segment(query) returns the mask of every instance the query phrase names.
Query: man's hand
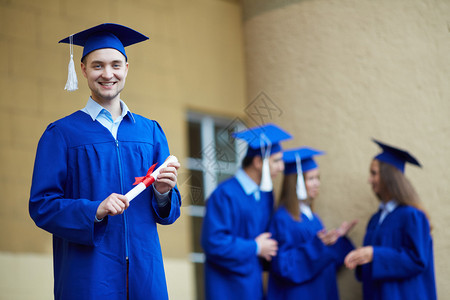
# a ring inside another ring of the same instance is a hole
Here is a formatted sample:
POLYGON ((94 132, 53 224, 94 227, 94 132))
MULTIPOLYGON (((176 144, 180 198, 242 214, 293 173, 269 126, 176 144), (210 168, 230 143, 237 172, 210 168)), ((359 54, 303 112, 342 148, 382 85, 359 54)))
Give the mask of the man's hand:
POLYGON ((177 182, 177 175, 178 177, 177 171, 180 167, 180 163, 178 162, 172 162, 167 165, 167 167, 161 169, 159 174, 153 184, 156 190, 161 194, 163 194, 169 191, 173 188, 174 188, 177 182))
POLYGON ((345 264, 347 268, 352 269, 356 268, 359 265, 361 265, 372 262, 373 258, 373 247, 371 246, 365 246, 352 251, 345 257, 344 264, 345 264))
POLYGON ((121 214, 129 207, 129 201, 124 195, 113 193, 100 203, 100 204, 97 210, 96 217, 98 220, 102 219, 108 215, 113 216, 121 214))
POLYGON ((256 237, 255 240, 258 246, 259 251, 258 256, 259 256, 267 260, 267 261, 271 261, 272 257, 276 256, 278 248, 278 244, 277 241, 271 238, 271 234, 269 232, 265 232, 256 237))

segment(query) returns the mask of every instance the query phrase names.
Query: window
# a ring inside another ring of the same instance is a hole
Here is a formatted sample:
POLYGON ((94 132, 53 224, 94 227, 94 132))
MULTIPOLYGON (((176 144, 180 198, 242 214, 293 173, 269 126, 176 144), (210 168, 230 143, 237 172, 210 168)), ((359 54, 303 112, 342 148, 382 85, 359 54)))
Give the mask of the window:
POLYGON ((202 223, 205 211, 205 201, 220 182, 234 175, 245 153, 246 147, 245 143, 240 141, 235 140, 231 137, 231 133, 245 128, 244 123, 237 119, 230 119, 202 114, 194 112, 188 112, 188 140, 189 146, 187 165, 189 172, 189 180, 188 178, 191 199, 188 211, 192 222, 192 239, 193 251, 190 255, 190 259, 195 265, 197 299, 204 299, 204 273, 203 264, 205 258, 200 243, 201 231, 202 223))

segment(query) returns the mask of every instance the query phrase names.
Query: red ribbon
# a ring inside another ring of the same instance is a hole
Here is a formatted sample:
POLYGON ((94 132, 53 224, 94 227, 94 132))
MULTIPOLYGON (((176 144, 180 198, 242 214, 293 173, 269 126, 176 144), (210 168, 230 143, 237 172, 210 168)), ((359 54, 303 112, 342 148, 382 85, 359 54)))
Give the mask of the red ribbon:
POLYGON ((143 183, 144 183, 146 187, 148 187, 156 180, 151 175, 157 163, 153 164, 148 170, 146 175, 142 177, 135 177, 135 183, 134 181, 133 185, 136 185, 142 182, 143 183))

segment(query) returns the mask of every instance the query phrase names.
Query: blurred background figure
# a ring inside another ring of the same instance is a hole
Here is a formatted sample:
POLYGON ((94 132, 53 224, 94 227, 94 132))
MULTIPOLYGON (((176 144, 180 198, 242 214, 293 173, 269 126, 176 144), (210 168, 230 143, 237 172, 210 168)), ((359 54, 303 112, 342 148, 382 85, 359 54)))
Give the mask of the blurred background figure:
POLYGON ((320 181, 320 172, 313 156, 325 154, 323 152, 312 148, 303 147, 284 152, 285 174, 278 208, 270 225, 271 236, 278 241, 278 254, 272 261, 268 289, 268 299, 324 299, 328 300, 339 299, 336 275, 337 268, 342 265, 345 255, 355 248, 345 235, 357 222, 343 222, 339 228, 327 231, 324 227, 318 215, 313 212, 312 206, 319 193, 320 181))
POLYGON ((272 124, 252 128, 236 133, 235 137, 244 140, 248 143, 248 149, 242 163, 242 168, 237 171, 236 175, 221 183, 212 194, 206 203, 206 213, 203 224, 201 242, 206 256, 205 267, 205 298, 211 300, 248 299, 263 300, 263 284, 262 277, 264 260, 269 261, 277 254, 277 243, 267 231, 274 204, 271 178, 275 177, 284 170, 283 156, 280 141, 292 138, 289 134, 272 124))
POLYGON ((380 201, 380 210, 372 216, 368 224, 364 241, 364 247, 352 251, 345 259, 346 266, 351 269, 356 269, 357 278, 363 282, 363 295, 365 300, 386 299, 437 299, 436 292, 434 271, 433 244, 430 232, 431 230, 428 216, 421 203, 419 197, 409 180, 404 176, 405 164, 410 163, 420 167, 420 163, 411 155, 407 152, 375 140, 373 141, 382 148, 382 153, 375 156, 370 165, 369 181, 373 191, 380 201))

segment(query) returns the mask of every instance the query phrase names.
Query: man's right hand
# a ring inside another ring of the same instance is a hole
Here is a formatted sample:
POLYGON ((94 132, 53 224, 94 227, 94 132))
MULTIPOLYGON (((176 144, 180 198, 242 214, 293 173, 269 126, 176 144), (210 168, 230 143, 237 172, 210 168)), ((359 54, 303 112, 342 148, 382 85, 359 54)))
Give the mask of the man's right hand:
POLYGON ((100 220, 107 216, 108 215, 113 216, 121 214, 129 207, 129 201, 124 195, 113 193, 101 202, 97 210, 96 217, 96 218, 100 220))
POLYGON ((267 261, 271 261, 272 257, 276 256, 277 255, 278 245, 277 241, 271 238, 271 233, 267 232, 265 232, 256 237, 255 240, 258 246, 259 251, 258 256, 259 256, 267 260, 267 261))

